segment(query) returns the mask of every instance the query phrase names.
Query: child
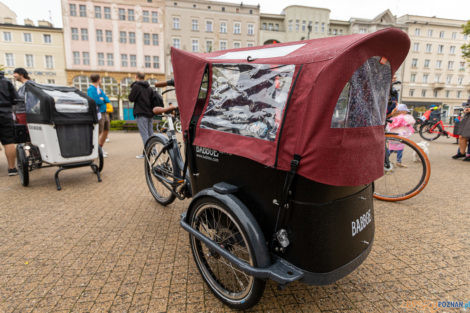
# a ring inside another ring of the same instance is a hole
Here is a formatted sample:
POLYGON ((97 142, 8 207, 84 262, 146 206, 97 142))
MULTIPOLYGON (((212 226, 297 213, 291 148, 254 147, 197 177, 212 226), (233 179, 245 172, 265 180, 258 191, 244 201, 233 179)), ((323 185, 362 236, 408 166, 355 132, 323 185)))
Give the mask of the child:
MULTIPOLYGON (((392 118, 392 122, 387 126, 388 132, 396 133, 400 136, 407 138, 411 136, 414 132, 413 126, 415 122, 414 118, 409 114, 408 114, 410 110, 407 108, 406 104, 398 104, 396 110, 396 116, 392 118)), ((387 152, 389 156, 392 152, 397 152, 397 161, 396 165, 399 167, 407 167, 402 162, 403 152, 404 148, 404 144, 396 142, 389 142, 387 152)))

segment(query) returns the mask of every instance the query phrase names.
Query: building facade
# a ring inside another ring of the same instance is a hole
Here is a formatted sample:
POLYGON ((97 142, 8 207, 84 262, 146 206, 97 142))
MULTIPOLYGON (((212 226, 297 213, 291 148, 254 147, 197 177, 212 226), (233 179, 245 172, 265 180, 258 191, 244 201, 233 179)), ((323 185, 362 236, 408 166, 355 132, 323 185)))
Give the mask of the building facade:
POLYGON ((29 72, 32 79, 38 83, 53 84, 66 84, 64 49, 62 29, 53 27, 52 24, 46 21, 40 21, 35 26, 32 21, 28 19, 24 20, 24 25, 17 24, 16 18, 16 14, 0 2, 0 64, 4 69, 7 78, 11 78, 15 68, 20 67, 24 68, 29 72))
POLYGON ((462 56, 461 47, 464 43, 468 43, 468 38, 462 34, 462 25, 467 21, 421 16, 406 15, 399 18, 399 22, 407 26, 409 36, 411 40, 411 49, 403 65, 404 71, 401 101, 413 107, 416 111, 421 112, 433 104, 442 105, 444 113, 448 115, 453 115, 455 109, 461 108, 461 104, 470 97, 470 68, 462 56))
POLYGON ((94 73, 100 74, 102 78, 102 85, 119 117, 126 119, 133 119, 132 112, 132 105, 127 99, 130 84, 134 81, 135 72, 144 72, 151 83, 165 78, 164 43, 164 3, 156 0, 129 0, 125 1, 103 0, 62 0, 62 11, 67 79, 67 83, 85 91, 89 84, 89 76, 94 73))

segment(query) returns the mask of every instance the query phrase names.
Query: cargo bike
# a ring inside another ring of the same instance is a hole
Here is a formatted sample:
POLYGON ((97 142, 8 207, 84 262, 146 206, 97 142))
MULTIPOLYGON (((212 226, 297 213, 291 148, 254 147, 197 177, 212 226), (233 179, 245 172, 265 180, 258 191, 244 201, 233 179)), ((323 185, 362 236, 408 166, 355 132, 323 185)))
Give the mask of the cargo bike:
POLYGON ((57 166, 58 168, 54 175, 57 191, 62 189, 58 175, 63 170, 89 166, 96 175, 99 183, 101 180, 100 174, 104 164, 102 151, 98 144, 98 123, 96 105, 94 101, 76 88, 51 85, 44 85, 33 82, 27 82, 25 88, 25 101, 27 125, 16 125, 19 143, 17 147, 17 164, 20 180, 23 186, 29 186, 29 172, 35 169, 57 166))
POLYGON ((384 174, 384 129, 386 108, 392 76, 406 57, 410 43, 406 33, 396 29, 388 29, 369 34, 361 34, 201 54, 195 54, 172 48, 171 54, 175 85, 183 132, 185 158, 181 155, 172 122, 167 135, 157 134, 148 140, 145 147, 145 174, 150 191, 157 201, 166 205, 176 199, 193 198, 179 223, 188 232, 191 251, 201 275, 213 293, 223 302, 234 309, 246 309, 256 304, 262 296, 266 280, 271 279, 281 286, 296 281, 316 285, 330 284, 349 274, 363 262, 371 250, 374 237, 373 182, 384 174))

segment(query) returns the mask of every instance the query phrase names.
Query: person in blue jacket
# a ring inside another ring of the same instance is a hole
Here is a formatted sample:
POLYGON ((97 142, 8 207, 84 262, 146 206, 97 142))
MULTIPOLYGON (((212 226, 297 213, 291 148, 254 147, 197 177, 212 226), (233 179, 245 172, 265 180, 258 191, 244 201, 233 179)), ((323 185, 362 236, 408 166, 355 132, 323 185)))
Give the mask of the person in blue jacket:
MULTIPOLYGON (((98 117, 99 123, 99 138, 98 142, 101 147, 103 147, 109 132, 110 124, 109 116, 106 112, 106 104, 110 102, 104 91, 100 88, 101 80, 99 74, 93 74, 90 76, 91 84, 87 91, 88 96, 92 98, 95 102, 97 106, 98 117)), ((108 154, 103 150, 104 158, 108 154)))

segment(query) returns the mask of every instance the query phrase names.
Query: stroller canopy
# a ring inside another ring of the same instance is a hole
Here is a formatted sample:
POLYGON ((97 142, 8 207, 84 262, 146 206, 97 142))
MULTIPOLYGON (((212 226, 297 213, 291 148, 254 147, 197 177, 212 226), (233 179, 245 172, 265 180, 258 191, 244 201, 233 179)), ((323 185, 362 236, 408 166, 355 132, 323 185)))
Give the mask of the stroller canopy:
POLYGON ((96 105, 94 101, 76 88, 72 87, 39 84, 28 80, 25 86, 25 100, 27 123, 55 124, 91 124, 97 123, 97 118, 96 105))
POLYGON ((315 181, 332 185, 357 185, 369 183, 383 175, 385 115, 393 73, 398 69, 408 52, 410 44, 408 36, 400 30, 390 28, 370 34, 359 34, 223 51, 201 54, 189 53, 172 47, 171 53, 177 97, 180 110, 183 130, 187 131, 192 120, 196 126, 195 145, 249 158, 267 166, 290 171, 292 159, 300 159, 298 174, 315 181))

